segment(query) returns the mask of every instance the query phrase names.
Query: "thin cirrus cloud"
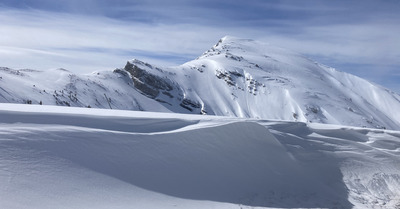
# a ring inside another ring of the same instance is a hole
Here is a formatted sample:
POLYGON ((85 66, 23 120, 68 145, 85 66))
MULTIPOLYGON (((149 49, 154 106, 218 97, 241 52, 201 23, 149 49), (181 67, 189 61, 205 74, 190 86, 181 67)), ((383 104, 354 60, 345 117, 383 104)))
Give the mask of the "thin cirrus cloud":
POLYGON ((212 43, 206 43, 204 38, 209 32, 207 28, 200 27, 190 30, 184 30, 192 25, 149 25, 116 20, 105 17, 90 17, 73 14, 58 13, 35 11, 13 11, 1 12, 0 17, 5 23, 0 26, 1 31, 7 31, 0 39, 2 58, 1 62, 5 65, 18 68, 34 67, 38 68, 71 67, 88 71, 100 69, 104 70, 122 66, 126 60, 136 57, 146 58, 161 64, 173 64, 177 61, 186 61, 194 58, 207 49, 202 47, 212 43), (42 62, 44 67, 39 67, 42 62), (23 55, 17 57, 15 54, 23 55))
POLYGON ((79 72, 89 72, 95 70, 108 70, 123 66, 127 59, 137 58, 160 65, 177 65, 195 58, 205 51, 224 35, 230 35, 261 40, 299 52, 315 60, 368 79, 400 92, 400 79, 399 75, 400 61, 400 23, 400 2, 393 0, 378 1, 368 0, 328 1, 250 0, 245 3, 225 0, 218 1, 208 0, 177 0, 173 1, 151 0, 76 0, 64 1, 42 0, 0 0, 0 15, 2 36, 0 36, 0 57, 1 65, 17 68, 32 68, 43 69, 60 67, 79 72))

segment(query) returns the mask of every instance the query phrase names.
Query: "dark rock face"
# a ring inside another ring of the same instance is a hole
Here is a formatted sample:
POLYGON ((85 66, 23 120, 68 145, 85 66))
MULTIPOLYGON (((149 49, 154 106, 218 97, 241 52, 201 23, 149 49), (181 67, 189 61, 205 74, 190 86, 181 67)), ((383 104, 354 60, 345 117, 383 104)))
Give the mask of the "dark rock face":
POLYGON ((174 89, 172 85, 166 80, 162 78, 155 75, 149 73, 145 70, 129 62, 128 62, 124 68, 125 70, 131 74, 134 84, 135 88, 136 88, 145 95, 149 97, 154 99, 155 98, 160 94, 160 91, 166 92, 170 91, 174 89))
MULTIPOLYGON (((206 114, 205 110, 202 110, 202 106, 199 101, 194 101, 184 97, 183 91, 178 85, 168 78, 159 76, 154 74, 164 73, 161 69, 153 67, 149 64, 136 60, 133 62, 127 62, 127 63, 123 70, 129 73, 132 80, 135 88, 144 95, 161 103, 167 107, 172 106, 173 103, 177 103, 184 109, 191 112, 197 112, 200 114, 206 114), (153 74, 149 71, 154 69, 157 73, 153 74)), ((117 73, 122 73, 118 71, 114 71, 117 73)))
POLYGON ((180 105, 182 107, 192 112, 193 112, 193 109, 197 109, 201 108, 201 104, 200 103, 184 98, 186 99, 183 99, 180 105))

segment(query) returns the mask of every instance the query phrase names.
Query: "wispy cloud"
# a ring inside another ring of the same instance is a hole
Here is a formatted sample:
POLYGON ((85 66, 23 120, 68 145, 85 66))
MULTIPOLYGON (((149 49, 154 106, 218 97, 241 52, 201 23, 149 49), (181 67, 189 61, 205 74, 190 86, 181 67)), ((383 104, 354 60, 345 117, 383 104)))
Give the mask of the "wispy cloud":
MULTIPOLYGON (((394 1, 355 0, 341 1, 328 1, 250 0, 245 2, 201 0, 194 1, 188 0, 165 1, 161 0, 76 0, 64 1, 42 0, 1 0, 0 5, 0 32, 0 65, 18 68, 33 68, 42 69, 62 67, 75 71, 85 72, 110 69, 123 66, 127 59, 137 58, 160 65, 176 65, 195 58, 205 51, 224 35, 230 35, 261 40, 302 53, 315 60, 381 83, 400 69, 400 14, 400 1, 394 1)), ((400 81, 398 85, 389 86, 400 93, 400 81)))
POLYGON ((0 18, 4 24, 0 25, 0 30, 5 32, 0 39, 0 48, 4 55, 6 51, 10 52, 9 56, 14 56, 17 52, 21 55, 13 60, 5 56, 0 57, 2 65, 6 64, 18 67, 42 67, 38 66, 32 66, 32 62, 15 62, 15 59, 25 60, 31 58, 35 59, 39 56, 43 56, 49 59, 48 61, 42 59, 44 67, 49 67, 48 63, 52 63, 59 65, 72 65, 79 68, 75 63, 81 59, 80 63, 87 62, 86 66, 81 66, 86 70, 96 68, 103 69, 122 65, 127 60, 136 56, 165 64, 177 64, 175 59, 187 61, 196 57, 217 41, 223 34, 219 32, 213 32, 208 28, 186 24, 166 25, 160 24, 154 25, 116 20, 105 17, 92 17, 59 13, 46 12, 34 10, 35 11, 4 11, 0 13, 0 18), (53 59, 60 61, 64 60, 64 63, 54 63, 53 59), (158 56, 164 59, 155 60, 158 56), (48 52, 47 55, 41 52, 48 52), (93 54, 100 57, 93 57, 93 54))

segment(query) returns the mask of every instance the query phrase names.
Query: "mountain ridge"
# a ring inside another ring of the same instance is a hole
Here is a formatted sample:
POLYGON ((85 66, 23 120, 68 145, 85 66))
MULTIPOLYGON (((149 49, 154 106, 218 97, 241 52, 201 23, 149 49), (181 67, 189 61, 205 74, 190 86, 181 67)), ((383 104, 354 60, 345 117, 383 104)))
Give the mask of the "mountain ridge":
POLYGON ((39 103, 55 105, 105 108, 147 111, 169 112, 229 116, 237 117, 271 119, 336 124, 376 128, 400 129, 400 96, 397 94, 351 74, 345 73, 315 62, 297 53, 254 40, 225 36, 212 47, 196 59, 174 67, 157 67, 136 59, 127 62, 124 68, 118 68, 113 71, 95 72, 91 74, 79 75, 61 69, 42 72, 26 70, 14 70, 7 68, 0 68, 0 102, 19 103, 39 103), (16 88, 11 88, 13 81, 16 88))

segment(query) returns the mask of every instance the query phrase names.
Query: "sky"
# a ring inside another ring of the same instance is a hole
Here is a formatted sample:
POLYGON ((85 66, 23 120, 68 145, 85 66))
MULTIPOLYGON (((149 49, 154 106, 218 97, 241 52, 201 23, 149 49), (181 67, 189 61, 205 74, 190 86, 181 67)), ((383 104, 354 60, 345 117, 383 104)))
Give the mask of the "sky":
POLYGON ((249 0, 243 1, 221 0, 47 0, 0 0, 0 66, 17 69, 26 68, 41 70, 64 68, 76 73, 88 73, 93 71, 108 70, 123 67, 127 61, 135 58, 160 66, 175 66, 196 58, 211 47, 223 36, 228 35, 262 41, 298 52, 318 62, 345 72, 351 73, 400 93, 400 11, 400 0, 279 0, 249 0))

